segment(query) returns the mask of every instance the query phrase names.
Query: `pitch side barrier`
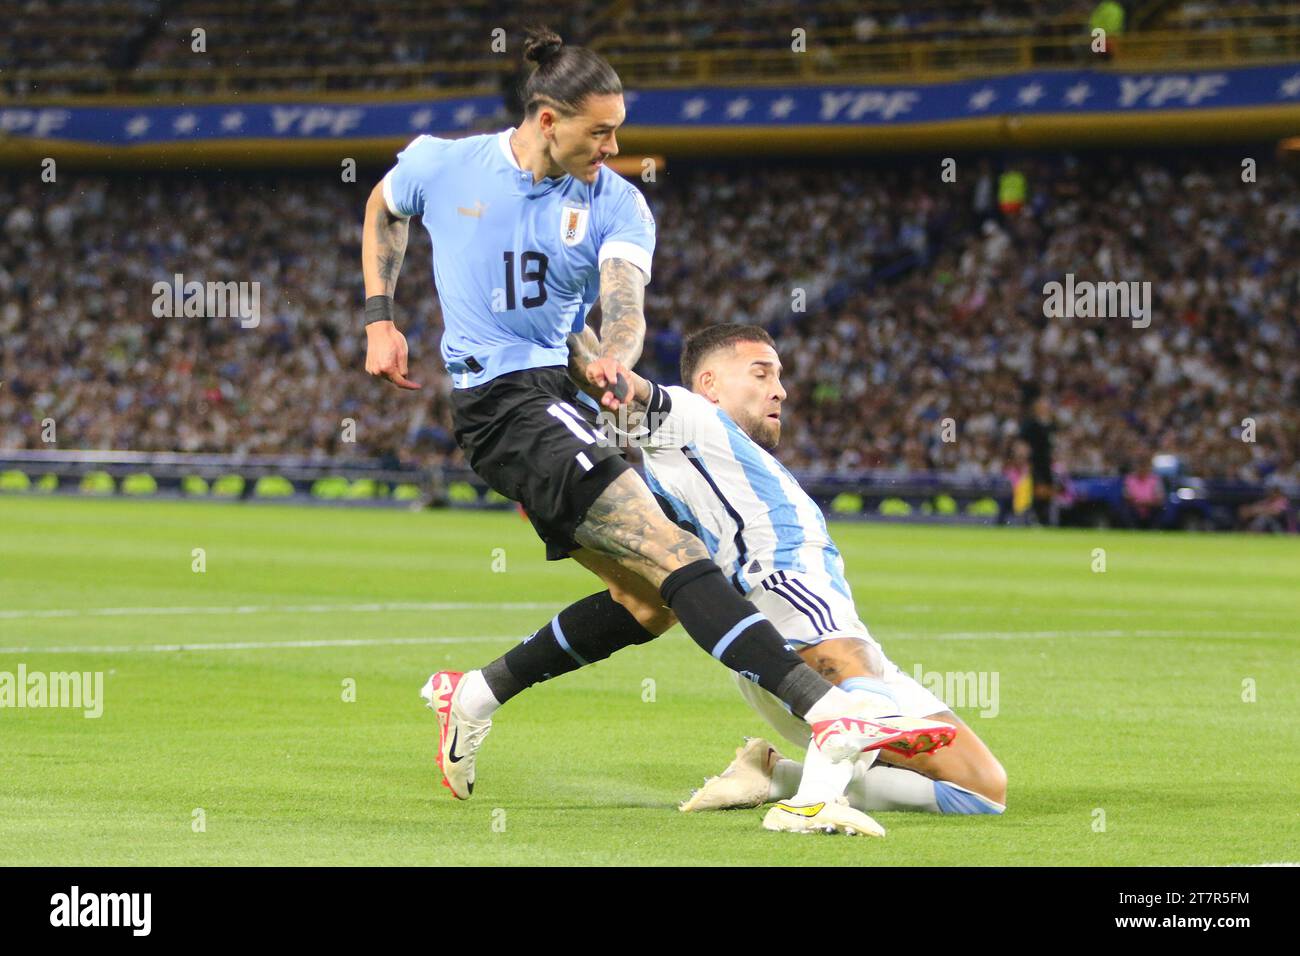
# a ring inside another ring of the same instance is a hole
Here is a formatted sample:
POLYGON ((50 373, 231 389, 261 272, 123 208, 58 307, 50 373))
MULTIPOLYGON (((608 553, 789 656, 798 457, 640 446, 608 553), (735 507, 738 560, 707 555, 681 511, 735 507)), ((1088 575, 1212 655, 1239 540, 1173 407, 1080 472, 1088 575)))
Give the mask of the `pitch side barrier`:
MULTIPOLYGON (((1268 65, 1172 70, 1095 67, 992 74, 938 82, 742 84, 628 89, 628 124, 619 134, 625 152, 670 152, 674 155, 835 154, 864 151, 1208 143, 1293 136, 1300 127, 1300 58, 1268 65)), ((89 167, 159 167, 200 163, 278 168, 287 163, 337 166, 345 158, 361 163, 389 162, 396 151, 420 133, 454 137, 510 125, 499 94, 416 94, 399 95, 237 98, 164 103, 146 97, 0 103, 0 162, 25 163, 49 158, 89 167)))
MULTIPOLYGON (((73 495, 212 500, 277 500, 300 503, 480 508, 512 508, 514 504, 491 490, 469 468, 437 465, 426 466, 347 458, 112 451, 0 450, 0 495, 73 495)), ((1017 506, 1011 483, 1001 476, 974 476, 933 471, 907 472, 880 469, 847 473, 796 469, 796 478, 829 516, 843 519, 952 524, 1018 524, 1035 520, 1023 501, 1017 506)), ((1240 509, 1275 493, 1270 486, 1236 481, 1211 481, 1180 475, 1165 477, 1165 502, 1153 526, 1166 529, 1227 530, 1241 526, 1240 509)), ((1130 523, 1124 500, 1122 475, 1059 476, 1053 519, 1063 525, 1098 527, 1123 526, 1130 523)), ((1300 486, 1279 487, 1292 504, 1278 525, 1282 531, 1296 529, 1295 503, 1300 500, 1300 486)))

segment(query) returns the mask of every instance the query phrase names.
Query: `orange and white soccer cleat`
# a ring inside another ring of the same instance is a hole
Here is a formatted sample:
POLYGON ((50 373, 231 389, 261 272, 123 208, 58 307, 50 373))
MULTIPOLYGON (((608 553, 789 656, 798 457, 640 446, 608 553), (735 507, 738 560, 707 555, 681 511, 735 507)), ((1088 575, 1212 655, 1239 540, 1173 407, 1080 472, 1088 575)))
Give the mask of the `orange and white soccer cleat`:
POLYGON ((437 754, 437 763, 443 777, 443 785, 448 788, 456 799, 465 800, 472 796, 475 780, 475 755, 492 724, 491 720, 472 720, 463 713, 457 705, 457 691, 464 676, 461 672, 441 671, 430 676, 420 693, 437 717, 439 725, 439 742, 437 754))
POLYGON ((957 733, 957 727, 937 720, 889 716, 876 721, 849 715, 812 723, 812 743, 835 761, 849 758, 860 752, 881 749, 909 757, 934 751, 952 743, 957 733))

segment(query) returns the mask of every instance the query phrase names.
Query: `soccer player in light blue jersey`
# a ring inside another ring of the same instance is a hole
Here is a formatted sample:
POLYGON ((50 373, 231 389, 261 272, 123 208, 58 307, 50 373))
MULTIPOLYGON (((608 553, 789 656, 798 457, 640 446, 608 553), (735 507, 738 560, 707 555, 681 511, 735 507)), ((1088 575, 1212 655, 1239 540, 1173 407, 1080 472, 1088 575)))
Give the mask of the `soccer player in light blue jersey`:
POLYGON ((667 519, 644 482, 597 425, 597 409, 581 401, 569 371, 570 344, 582 338, 593 351, 574 373, 611 410, 624 405, 629 371, 641 354, 645 328, 643 305, 655 241, 654 218, 637 188, 607 168, 625 112, 621 81, 606 61, 586 49, 567 46, 551 31, 537 30, 524 42, 524 58, 538 64, 522 87, 525 116, 518 129, 454 140, 422 135, 412 142, 369 197, 363 233, 368 372, 411 390, 406 340, 393 322, 393 297, 412 217, 420 216, 432 242, 434 275, 445 323, 441 352, 451 379, 454 434, 471 467, 493 489, 522 505, 553 560, 570 556, 602 578, 604 589, 568 607, 531 638, 480 670, 436 672, 421 691, 439 719, 438 761, 445 785, 460 799, 469 798, 475 779, 475 755, 499 706, 531 685, 656 637, 674 617, 705 650, 814 722, 828 721, 819 749, 834 764, 866 748, 909 739, 905 729, 867 725, 852 698, 805 664, 761 613, 729 584, 700 540, 667 519), (598 340, 586 331, 586 313, 599 299, 602 316, 598 340))

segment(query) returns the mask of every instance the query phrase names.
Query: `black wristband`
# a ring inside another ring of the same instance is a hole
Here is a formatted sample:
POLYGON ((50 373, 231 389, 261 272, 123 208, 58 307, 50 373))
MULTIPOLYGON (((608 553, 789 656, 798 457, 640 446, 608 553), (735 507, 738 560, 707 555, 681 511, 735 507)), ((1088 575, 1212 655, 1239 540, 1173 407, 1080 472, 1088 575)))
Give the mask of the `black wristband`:
POLYGON ((367 298, 365 304, 365 323, 368 327, 373 322, 394 320, 394 301, 392 297, 385 295, 375 295, 367 298))

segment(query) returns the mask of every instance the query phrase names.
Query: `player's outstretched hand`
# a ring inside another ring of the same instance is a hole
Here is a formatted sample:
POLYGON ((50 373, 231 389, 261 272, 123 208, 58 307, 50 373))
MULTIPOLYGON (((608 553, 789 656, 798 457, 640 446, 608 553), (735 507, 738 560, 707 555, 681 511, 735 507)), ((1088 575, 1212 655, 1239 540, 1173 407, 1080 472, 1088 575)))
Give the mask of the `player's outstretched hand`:
POLYGON ((423 387, 407 379, 408 365, 408 348, 406 338, 391 321, 373 322, 367 326, 367 351, 365 369, 369 374, 384 377, 400 388, 414 390, 423 387))
POLYGON ((617 359, 606 356, 597 358, 587 365, 586 374, 589 382, 598 389, 603 389, 599 402, 603 407, 614 410, 628 404, 632 397, 631 391, 632 373, 617 359))

